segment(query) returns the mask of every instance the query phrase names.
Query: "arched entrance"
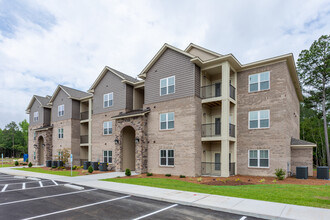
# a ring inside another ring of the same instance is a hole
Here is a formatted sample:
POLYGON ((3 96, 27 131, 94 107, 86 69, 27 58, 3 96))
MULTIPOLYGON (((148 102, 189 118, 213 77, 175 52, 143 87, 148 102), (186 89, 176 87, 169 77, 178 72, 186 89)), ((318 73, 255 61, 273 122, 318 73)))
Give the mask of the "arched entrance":
POLYGON ((38 140, 38 151, 39 159, 38 163, 41 165, 44 165, 45 163, 45 148, 44 139, 41 135, 38 140))
POLYGON ((135 129, 130 126, 126 126, 128 127, 123 128, 122 133, 122 146, 123 152, 122 169, 124 170, 128 169, 127 168, 131 170, 135 170, 135 129))

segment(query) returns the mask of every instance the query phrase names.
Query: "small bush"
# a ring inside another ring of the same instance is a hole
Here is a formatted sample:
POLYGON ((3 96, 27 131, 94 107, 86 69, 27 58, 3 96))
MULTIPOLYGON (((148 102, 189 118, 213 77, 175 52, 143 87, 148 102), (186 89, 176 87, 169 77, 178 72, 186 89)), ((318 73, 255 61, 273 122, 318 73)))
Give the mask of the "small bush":
POLYGON ((282 169, 275 169, 275 174, 279 180, 283 180, 286 174, 286 173, 287 172, 282 169))
POLYGON ((198 180, 196 181, 201 182, 202 181, 202 177, 200 177, 196 179, 198 180))
POLYGON ((271 182, 276 183, 278 181, 275 179, 271 182))
POLYGON ((180 175, 180 178, 186 178, 186 176, 184 175, 180 175))
POLYGON ((78 169, 77 168, 77 166, 75 165, 71 168, 74 170, 78 169))
POLYGON ((27 158, 26 163, 28 163, 29 162, 27 158))
POLYGON ((261 183, 265 182, 265 179, 264 178, 259 181, 261 183))
POLYGON ((237 182, 239 182, 242 181, 238 178, 234 180, 237 182))
POLYGON ((153 174, 151 173, 147 173, 147 176, 153 176, 153 174))
POLYGON ((18 161, 15 161, 15 166, 18 166, 19 165, 18 161))
POLYGON ((224 183, 228 182, 227 181, 227 179, 220 180, 224 183))
POLYGON ((127 176, 131 176, 131 170, 130 169, 126 169, 125 174, 127 176))
POLYGON ((88 168, 88 172, 91 173, 93 173, 94 170, 92 166, 89 166, 88 168))
POLYGON ((165 174, 165 176, 170 177, 171 177, 171 174, 165 174))
POLYGON ((32 163, 30 161, 28 165, 31 169, 32 166, 32 163))
POLYGON ((52 166, 53 169, 58 168, 56 166, 52 166))

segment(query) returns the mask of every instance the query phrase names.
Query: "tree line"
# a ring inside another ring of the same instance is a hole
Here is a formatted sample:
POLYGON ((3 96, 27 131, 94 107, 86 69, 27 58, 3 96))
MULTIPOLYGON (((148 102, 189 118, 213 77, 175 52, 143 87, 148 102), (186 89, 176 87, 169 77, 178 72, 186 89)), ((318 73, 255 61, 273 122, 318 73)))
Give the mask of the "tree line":
POLYGON ((28 152, 28 131, 29 123, 25 120, 21 121, 18 125, 13 121, 6 125, 4 129, 0 129, 0 154, 3 154, 4 157, 23 157, 23 154, 27 154, 28 152))

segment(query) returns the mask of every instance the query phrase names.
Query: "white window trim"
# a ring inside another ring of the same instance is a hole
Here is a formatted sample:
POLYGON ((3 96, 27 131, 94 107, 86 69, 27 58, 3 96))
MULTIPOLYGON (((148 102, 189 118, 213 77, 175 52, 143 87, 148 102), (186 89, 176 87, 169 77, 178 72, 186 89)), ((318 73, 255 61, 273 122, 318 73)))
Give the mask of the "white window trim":
POLYGON ((270 71, 264 71, 266 72, 264 72, 253 74, 248 75, 248 91, 249 93, 260 92, 270 90, 270 71), (260 75, 263 73, 265 73, 268 72, 269 76, 269 87, 268 89, 260 90, 260 83, 263 82, 267 82, 265 81, 260 81, 260 75), (258 75, 258 80, 257 82, 258 86, 258 90, 256 91, 250 91, 250 76, 254 76, 252 75, 258 75))
POLYGON ((112 121, 105 121, 103 123, 103 133, 102 131, 103 135, 112 135, 113 133, 113 126, 112 121), (109 134, 105 134, 104 131, 104 123, 107 123, 108 128, 107 126, 108 132, 110 127, 108 126, 110 123, 111 122, 111 132, 112 130, 111 134, 107 133, 109 134))
POLYGON ((175 94, 176 90, 176 83, 175 76, 176 75, 160 79, 160 85, 159 83, 160 87, 160 91, 159 92, 160 96, 164 96, 168 95, 175 94), (168 83, 168 79, 173 77, 174 79, 174 92, 172 93, 168 93, 168 86, 169 88, 168 83), (166 79, 166 83, 167 93, 162 95, 161 93, 161 89, 164 87, 161 87, 161 81, 163 80, 166 79))
POLYGON ((265 109, 263 110, 249 111, 248 114, 248 129, 254 130, 254 129, 269 129, 270 127, 270 122, 271 124, 270 119, 270 111, 269 109, 265 109), (269 117, 268 120, 269 120, 268 127, 263 127, 261 128, 260 125, 260 111, 264 111, 267 110, 268 112, 269 117), (250 128, 250 112, 258 112, 258 127, 256 128, 250 128))
POLYGON ((58 128, 58 137, 57 135, 58 139, 63 139, 64 137, 64 129, 62 128, 58 128))
POLYGON ((159 166, 164 167, 174 167, 175 165, 175 153, 174 149, 163 149, 159 150, 159 166), (172 158, 174 159, 174 165, 168 165, 168 159, 169 159, 168 155, 168 151, 171 151, 169 150, 173 150, 173 153, 174 157, 169 157, 172 158), (162 159, 161 155, 161 151, 164 150, 166 151, 166 158, 165 156, 166 160, 166 165, 161 165, 161 157, 162 159))
POLYGON ((263 169, 264 168, 266 169, 270 167, 270 150, 268 149, 250 149, 252 150, 248 150, 248 168, 259 168, 263 169), (260 152, 261 150, 265 150, 268 151, 268 167, 260 167, 260 152), (257 158, 258 166, 250 166, 250 151, 257 151, 257 158))
POLYGON ((37 122, 39 118, 39 112, 37 111, 38 112, 34 112, 33 117, 33 122, 37 122))
POLYGON ((65 113, 64 104, 60 105, 58 107, 58 117, 60 117, 64 116, 65 113), (63 114, 61 115, 60 116, 60 112, 62 112, 60 109, 61 109, 61 107, 63 107, 63 114))
POLYGON ((108 108, 113 106, 114 104, 114 97, 113 92, 109 93, 104 94, 103 97, 103 108, 108 108), (108 103, 108 106, 105 106, 105 100, 106 102, 105 97, 107 94, 108 96, 108 101, 107 99, 108 103), (112 104, 110 106, 110 100, 112 100, 112 104), (110 94, 112 95, 112 99, 110 99, 110 94))
POLYGON ((175 113, 173 112, 168 112, 166 113, 160 113, 159 116, 159 130, 162 131, 174 130, 175 128, 175 113), (169 123, 168 119, 168 115, 169 113, 173 113, 173 117, 174 127, 169 129, 168 126, 168 121, 169 123), (166 115, 166 121, 165 119, 166 124, 166 128, 165 129, 161 129, 161 115, 164 114, 166 115))
POLYGON ((104 159, 105 155, 104 157, 104 152, 107 152, 107 157, 106 155, 108 162, 107 161, 108 164, 113 164, 113 151, 112 150, 107 150, 103 150, 102 154, 103 152, 103 161, 104 163, 104 159), (111 162, 112 161, 111 163, 109 161, 110 155, 109 157, 109 153, 111 151, 112 155, 111 153, 111 160, 112 158, 111 162))

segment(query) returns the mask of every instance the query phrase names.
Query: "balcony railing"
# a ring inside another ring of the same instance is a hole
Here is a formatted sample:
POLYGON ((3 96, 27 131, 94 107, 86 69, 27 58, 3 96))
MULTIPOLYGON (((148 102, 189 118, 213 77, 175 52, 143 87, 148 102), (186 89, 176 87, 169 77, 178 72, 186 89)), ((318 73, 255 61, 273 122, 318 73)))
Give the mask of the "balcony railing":
POLYGON ((201 89, 200 94, 202 99, 217 97, 221 97, 221 83, 214 83, 216 84, 212 84, 207 86, 202 86, 201 89))
POLYGON ((207 162, 202 162, 202 169, 201 174, 204 175, 211 175, 220 176, 221 174, 221 163, 207 162))
POLYGON ((235 125, 230 123, 229 126, 229 136, 231 137, 235 137, 235 125))
POLYGON ((88 143, 88 135, 84 135, 80 136, 80 143, 83 144, 88 143))
POLYGON ((207 124, 202 124, 202 137, 208 137, 221 136, 221 123, 211 123, 207 124))
POLYGON ((235 98, 236 88, 234 86, 230 85, 230 97, 235 100, 235 98))
POLYGON ((89 111, 85 111, 87 112, 81 112, 80 115, 80 120, 87 120, 89 116, 89 111))

